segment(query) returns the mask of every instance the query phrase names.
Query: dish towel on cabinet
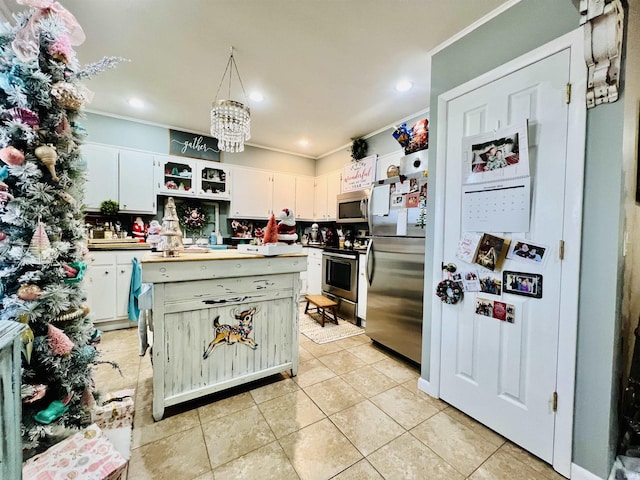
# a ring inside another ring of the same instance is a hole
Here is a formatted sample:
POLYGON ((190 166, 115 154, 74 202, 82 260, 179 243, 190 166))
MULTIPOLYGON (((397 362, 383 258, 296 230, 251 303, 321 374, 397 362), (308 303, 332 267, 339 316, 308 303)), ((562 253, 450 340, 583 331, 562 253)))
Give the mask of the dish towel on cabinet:
POLYGON ((132 268, 128 310, 128 317, 130 321, 137 321, 139 317, 140 311, 138 304, 138 298, 141 292, 142 286, 142 274, 140 262, 137 258, 132 258, 132 268))

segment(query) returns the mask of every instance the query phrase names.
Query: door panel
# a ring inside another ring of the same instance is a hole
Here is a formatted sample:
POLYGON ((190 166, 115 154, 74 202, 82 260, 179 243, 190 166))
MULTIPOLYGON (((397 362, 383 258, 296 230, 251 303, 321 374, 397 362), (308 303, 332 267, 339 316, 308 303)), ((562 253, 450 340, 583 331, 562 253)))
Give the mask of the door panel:
MULTIPOLYGON (((461 233, 462 138, 520 123, 528 119, 528 130, 531 189, 530 231, 526 233, 489 232, 505 238, 524 239, 548 247, 542 265, 505 260, 502 269, 543 275, 543 298, 537 299, 504 293, 500 296, 471 292, 467 292, 462 303, 442 306, 441 398, 545 460, 552 462, 555 421, 551 400, 556 387, 558 332, 562 262, 558 259, 557 246, 563 232, 567 123, 567 106, 564 100, 565 87, 569 77, 569 51, 563 51, 448 102, 446 144, 444 261, 456 263, 459 270, 479 269, 478 265, 466 264, 454 256, 461 233), (516 314, 515 323, 510 323, 475 314, 475 301, 477 297, 501 301, 514 306, 516 314)), ((501 279, 503 271, 480 271, 480 277, 488 274, 501 279)))

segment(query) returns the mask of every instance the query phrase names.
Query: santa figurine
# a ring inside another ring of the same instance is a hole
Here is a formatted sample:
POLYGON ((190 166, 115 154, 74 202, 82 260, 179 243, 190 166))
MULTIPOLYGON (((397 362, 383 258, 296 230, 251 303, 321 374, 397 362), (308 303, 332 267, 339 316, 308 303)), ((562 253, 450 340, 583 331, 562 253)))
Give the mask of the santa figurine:
POLYGON ((298 237, 296 230, 295 214, 291 209, 285 208, 277 215, 278 222, 277 226, 278 238, 278 243, 294 244, 298 237))
POLYGON ((160 235, 162 228, 160 224, 157 220, 152 220, 149 225, 147 229, 148 236, 147 237, 147 241, 151 246, 152 250, 155 250, 157 245, 159 242, 161 237, 160 235))
POLYGON ((132 227, 133 235, 135 239, 142 243, 145 241, 145 237, 146 229, 145 225, 141 217, 137 216, 135 220, 132 227))

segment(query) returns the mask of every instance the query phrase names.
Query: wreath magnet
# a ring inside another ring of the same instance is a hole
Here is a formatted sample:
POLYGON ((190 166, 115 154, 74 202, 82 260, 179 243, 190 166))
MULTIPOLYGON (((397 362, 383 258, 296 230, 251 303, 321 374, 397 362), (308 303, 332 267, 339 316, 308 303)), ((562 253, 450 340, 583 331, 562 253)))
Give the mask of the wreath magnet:
POLYGON ((463 290, 459 283, 449 279, 441 281, 438 285, 436 291, 436 295, 440 298, 443 303, 450 304, 457 304, 463 297, 463 290))

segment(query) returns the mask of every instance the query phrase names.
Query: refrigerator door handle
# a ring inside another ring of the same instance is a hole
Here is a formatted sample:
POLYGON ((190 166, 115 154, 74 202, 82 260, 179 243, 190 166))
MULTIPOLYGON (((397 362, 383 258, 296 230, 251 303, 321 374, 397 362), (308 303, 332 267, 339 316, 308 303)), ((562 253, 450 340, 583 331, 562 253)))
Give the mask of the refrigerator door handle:
POLYGON ((369 286, 372 285, 375 263, 373 245, 373 239, 370 239, 367 248, 367 263, 366 268, 367 278, 369 286))
POLYGON ((372 202, 373 192, 375 187, 372 184, 372 186, 369 190, 369 195, 367 199, 366 200, 366 221, 367 221, 370 234, 373 235, 372 213, 372 202))

